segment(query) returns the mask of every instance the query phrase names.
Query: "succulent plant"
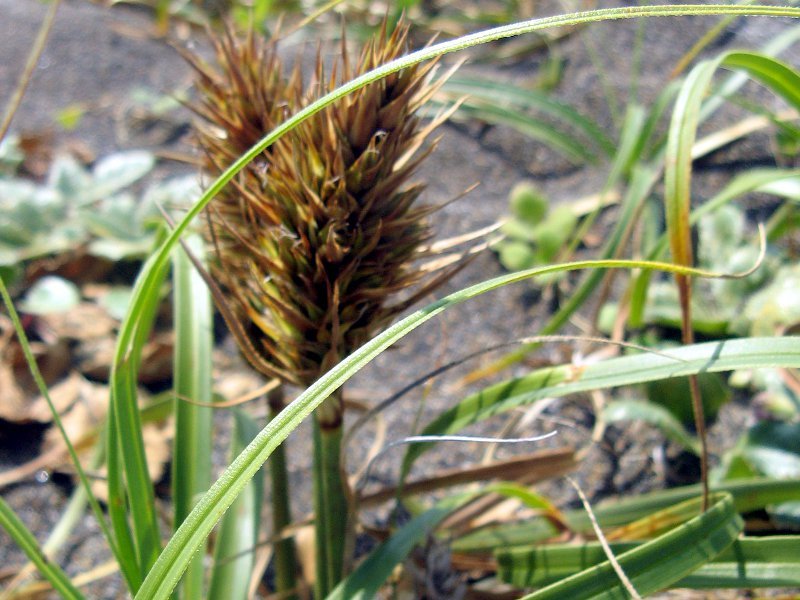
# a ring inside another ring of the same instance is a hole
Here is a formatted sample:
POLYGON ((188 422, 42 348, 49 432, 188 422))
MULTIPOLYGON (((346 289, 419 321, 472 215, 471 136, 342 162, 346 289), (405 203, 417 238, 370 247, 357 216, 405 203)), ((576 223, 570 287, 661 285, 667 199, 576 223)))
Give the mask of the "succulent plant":
POLYGON ((97 162, 89 171, 70 156, 59 156, 53 163, 46 182, 41 185, 20 177, 0 177, 0 265, 10 265, 47 255, 63 253, 84 245, 89 254, 114 261, 143 257, 152 246, 154 237, 152 225, 158 222, 159 215, 155 202, 170 199, 179 187, 188 188, 187 180, 174 180, 149 188, 140 199, 125 189, 149 174, 156 162, 152 154, 143 151, 128 151, 110 155, 97 162))

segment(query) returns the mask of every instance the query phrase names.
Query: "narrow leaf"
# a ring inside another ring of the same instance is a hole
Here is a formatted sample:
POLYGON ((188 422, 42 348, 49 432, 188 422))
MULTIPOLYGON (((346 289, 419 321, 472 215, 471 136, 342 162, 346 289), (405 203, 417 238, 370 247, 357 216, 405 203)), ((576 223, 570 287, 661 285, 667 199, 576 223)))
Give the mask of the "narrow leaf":
POLYGON ((696 454, 700 452, 698 441, 690 434, 679 420, 668 410, 662 406, 651 402, 640 400, 620 400, 608 404, 602 412, 601 418, 609 423, 626 420, 646 422, 656 427, 670 440, 679 444, 696 454))
POLYGON ((52 562, 45 556, 33 535, 9 506, 4 499, 0 496, 0 523, 9 535, 20 547, 39 571, 53 586, 56 591, 64 598, 70 600, 81 600, 83 596, 72 583, 69 578, 58 565, 52 562))
MULTIPOLYGON (((796 337, 776 338, 746 338, 686 346, 671 350, 665 355, 648 353, 616 358, 580 367, 569 364, 537 370, 527 375, 501 382, 469 396, 452 408, 442 413, 423 430, 422 435, 453 434, 467 426, 518 407, 529 405, 540 399, 599 389, 603 389, 707 372, 774 366, 800 367, 800 343, 796 337)), ((403 464, 403 473, 407 473, 414 461, 433 445, 419 444, 409 448, 403 464)))
MULTIPOLYGON (((704 513, 652 540, 616 557, 621 567, 639 594, 646 595, 668 588, 713 559, 732 544, 744 528, 742 521, 736 512, 730 494, 716 495, 714 504, 704 513)), ((608 560, 600 564, 525 597, 528 600, 561 599, 618 598, 627 597, 625 590, 608 560)))

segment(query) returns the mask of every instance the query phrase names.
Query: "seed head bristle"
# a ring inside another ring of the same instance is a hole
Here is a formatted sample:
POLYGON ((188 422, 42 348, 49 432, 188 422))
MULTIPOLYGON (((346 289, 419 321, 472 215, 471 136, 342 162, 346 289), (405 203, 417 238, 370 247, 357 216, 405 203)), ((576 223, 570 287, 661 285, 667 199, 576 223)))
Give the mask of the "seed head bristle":
MULTIPOLYGON (((228 294, 236 318, 241 320, 249 342, 276 371, 292 373, 291 381, 306 386, 340 358, 359 347, 407 305, 388 302, 397 293, 411 288, 412 299, 442 282, 442 276, 431 279, 413 266, 420 247, 431 238, 430 208, 417 204, 423 186, 408 181, 433 146, 419 148, 432 127, 421 128, 416 112, 432 92, 431 65, 409 68, 358 90, 314 116, 274 144, 252 163, 211 204, 208 215, 209 231, 218 252, 211 272, 228 294)), ((364 73, 401 55, 406 49, 408 27, 400 23, 390 35, 385 30, 365 46, 356 64, 342 56, 327 80, 321 59, 318 55, 312 83, 304 86, 301 69, 296 66, 286 77, 275 43, 250 34, 241 42, 229 31, 214 41, 217 67, 189 58, 197 73, 198 100, 192 107, 201 120, 196 129, 208 173, 216 175, 285 118, 325 91, 334 89, 341 81, 364 73)))

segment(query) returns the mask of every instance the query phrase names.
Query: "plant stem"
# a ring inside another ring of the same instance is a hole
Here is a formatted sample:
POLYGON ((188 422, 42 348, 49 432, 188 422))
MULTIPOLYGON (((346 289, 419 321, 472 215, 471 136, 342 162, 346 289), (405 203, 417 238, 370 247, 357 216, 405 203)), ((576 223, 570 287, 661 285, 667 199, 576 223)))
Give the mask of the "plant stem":
MULTIPOLYGON (((172 482, 174 506, 174 526, 176 530, 191 511, 197 499, 208 490, 211 482, 211 449, 213 412, 209 407, 196 405, 189 401, 210 402, 212 398, 211 369, 212 328, 210 295, 202 279, 194 268, 186 252, 181 249, 174 256, 174 281, 175 327, 176 332, 174 385, 175 395, 175 437, 172 470, 172 482)), ((184 600, 204 598, 205 555, 200 551, 194 558, 181 582, 180 595, 184 600)), ((202 256, 203 252, 201 239, 192 236, 187 242, 194 254, 202 256)))
MULTIPOLYGON (((709 506, 708 457, 707 439, 704 410, 700 388, 696 375, 689 376, 690 394, 695 424, 701 447, 701 453, 700 457, 701 465, 702 511, 707 511, 709 506)), ((681 323, 682 329, 682 342, 686 345, 694 344, 694 331, 692 327, 691 294, 691 279, 683 275, 676 275, 678 287, 682 319, 681 323)))
POLYGON ((340 469, 340 459, 342 436, 342 407, 341 392, 333 394, 315 413, 313 429, 314 453, 313 473, 314 477, 315 541, 316 568, 315 598, 326 598, 342 578, 346 543, 347 521, 347 502, 340 469))
MULTIPOLYGON (((273 528, 273 534, 277 536, 292 522, 287 463, 284 444, 278 446, 270 458, 269 465, 271 484, 271 497, 273 528)), ((297 562, 293 537, 277 541, 274 548, 274 562, 276 590, 283 599, 292 600, 298 597, 291 591, 296 589, 297 585, 296 575, 297 571, 297 562)), ((275 418, 283 408, 283 389, 279 387, 267 395, 270 409, 270 419, 275 418)))

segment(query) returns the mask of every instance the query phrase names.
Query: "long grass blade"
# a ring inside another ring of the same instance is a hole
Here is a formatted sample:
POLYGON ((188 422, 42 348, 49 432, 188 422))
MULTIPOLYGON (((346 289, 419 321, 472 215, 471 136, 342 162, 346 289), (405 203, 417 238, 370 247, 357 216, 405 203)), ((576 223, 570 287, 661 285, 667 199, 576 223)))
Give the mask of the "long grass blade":
POLYGON ((743 538, 738 540, 711 563, 704 566, 681 581, 677 586, 695 589, 715 589, 724 588, 743 589, 777 587, 797 587, 800 583, 800 536, 776 536, 760 538, 743 538))
POLYGON ((63 598, 70 600, 82 600, 84 597, 72 583, 69 578, 58 565, 50 561, 39 546, 35 538, 2 497, 0 497, 0 524, 20 547, 39 571, 53 586, 63 598))
POLYGON ((65 429, 60 416, 51 399, 48 389, 39 369, 26 334, 7 288, 4 280, 0 277, 0 294, 10 317, 25 357, 29 369, 40 393, 45 399, 53 416, 53 420, 61 435, 79 479, 81 486, 86 492, 88 501, 99 526, 109 544, 111 551, 120 563, 123 573, 128 581, 135 580, 135 570, 131 561, 133 557, 117 541, 113 536, 99 504, 91 489, 91 485, 83 469, 76 451, 65 429))
MULTIPOLYGON (((146 264, 137 282, 128 315, 121 328, 115 358, 115 369, 129 360, 136 350, 135 339, 146 320, 138 316, 145 313, 144 306, 157 290, 169 254, 190 223, 237 173, 281 136, 340 98, 370 83, 415 64, 446 54, 459 51, 485 43, 553 27, 611 20, 659 16, 726 14, 800 17, 800 9, 769 6, 687 5, 683 6, 653 6, 604 9, 514 23, 430 46, 393 61, 352 80, 307 106, 268 134, 246 152, 212 183, 197 203, 188 210, 185 216, 146 264)), ((149 574, 139 594, 140 598, 167 597, 185 568, 188 561, 215 523, 274 448, 260 435, 231 466, 227 478, 212 487, 171 541, 149 574)), ((337 375, 323 378, 298 399, 303 410, 289 407, 284 412, 285 418, 277 419, 262 432, 280 430, 286 434, 315 407, 316 393, 321 395, 320 402, 342 383, 342 373, 359 362, 359 368, 374 356, 375 347, 368 343, 361 353, 356 353, 331 372, 337 375)), ((426 320, 444 308, 440 305, 423 315, 426 320)), ((621 266, 622 261, 606 261, 606 265, 616 264, 621 266)), ((391 327, 384 335, 399 333, 391 327)), ((401 322, 407 327, 411 324, 407 319, 401 322)), ((388 340, 380 335, 377 340, 388 340)))
MULTIPOLYGON (((521 522, 495 525, 465 535, 453 542, 452 549, 457 552, 476 553, 492 552, 496 549, 530 545, 560 533, 547 518, 537 517, 521 522)), ((696 484, 629 498, 607 500, 600 503, 593 509, 602 528, 620 527, 668 507, 698 496, 701 490, 700 484, 696 484)), ((800 489, 800 479, 782 480, 758 478, 732 481, 712 486, 712 491, 731 493, 737 512, 744 513, 762 509, 767 506, 797 499, 800 489)), ((589 531, 591 524, 584 510, 573 510, 564 513, 564 520, 569 529, 579 533, 589 531)))
MULTIPOLYGON (((243 600, 247 598, 250 576, 255 560, 255 547, 257 546, 263 493, 263 478, 255 476, 222 519, 216 541, 214 552, 214 566, 211 573, 208 600, 243 600)), ((248 445, 259 431, 257 424, 241 410, 234 410, 235 425, 233 443, 230 447, 234 457, 248 445)))
MULTIPOLYGON (((543 398, 562 397, 569 394, 636 384, 679 376, 685 376, 699 373, 781 365, 791 368, 800 366, 800 339, 791 337, 747 338, 699 344, 669 350, 668 354, 656 354, 646 353, 621 357, 583 366, 567 364, 537 370, 527 375, 495 384, 469 396, 452 408, 442 413, 422 430, 423 435, 453 434, 470 425, 521 406, 527 406, 543 398)), ((413 463, 422 453, 431 448, 432 444, 418 444, 408 449, 403 465, 403 473, 408 473, 413 463)))
MULTIPOLYGON (((123 351, 124 326, 121 332, 110 376, 111 398, 109 418, 114 424, 108 428, 109 477, 109 510, 117 532, 124 539, 131 538, 136 550, 136 560, 142 579, 156 560, 161 548, 161 541, 155 505, 154 491, 147 467, 138 401, 138 374, 142 351, 150 333, 161 298, 160 287, 167 275, 169 264, 164 262, 154 274, 153 285, 144 295, 140 295, 143 280, 138 280, 133 292, 139 299, 135 313, 128 312, 134 314, 137 321, 137 327, 132 332, 123 351), (130 511, 132 527, 125 533, 130 511)), ((152 258, 145 265, 145 271, 152 258)))
MULTIPOLYGON (((778 536, 762 538, 740 538, 711 561, 678 582, 672 587, 695 589, 743 589, 777 587, 788 587, 800 585, 800 536, 778 536)), ((599 543, 591 542, 582 544, 558 544, 500 549, 494 554, 498 564, 498 578, 519 588, 546 586, 603 562, 606 557, 599 543)), ((644 542, 612 542, 611 550, 618 555, 640 546, 644 542)))
MULTIPOLYGON (((646 595, 668 588, 716 557, 734 542, 743 529, 743 523, 736 511, 731 496, 727 494, 720 494, 714 498, 715 502, 708 511, 656 538, 616 557, 622 569, 638 593, 646 595)), ((526 600, 562 599, 617 598, 626 597, 626 591, 608 560, 600 564, 585 570, 535 593, 525 596, 526 600)))

